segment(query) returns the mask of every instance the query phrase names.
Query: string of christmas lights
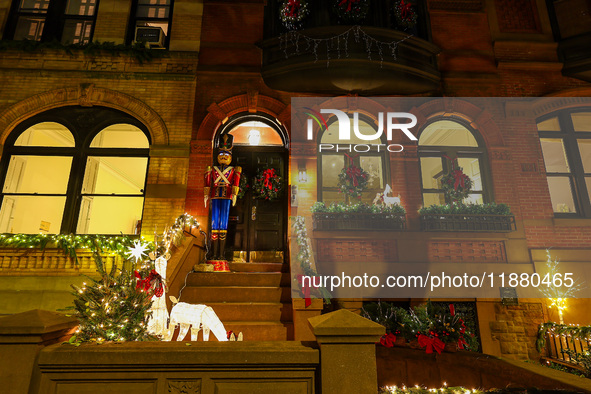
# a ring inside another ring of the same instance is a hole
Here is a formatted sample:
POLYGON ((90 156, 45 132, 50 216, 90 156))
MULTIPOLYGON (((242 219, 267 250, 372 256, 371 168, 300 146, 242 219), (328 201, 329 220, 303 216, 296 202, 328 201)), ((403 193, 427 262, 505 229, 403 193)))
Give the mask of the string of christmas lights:
POLYGON ((319 49, 322 43, 326 49, 326 66, 329 67, 331 58, 331 51, 336 51, 337 59, 341 59, 343 50, 345 58, 349 58, 349 41, 352 36, 355 43, 364 42, 369 61, 373 60, 372 55, 373 49, 377 50, 381 68, 383 65, 384 57, 386 52, 390 53, 395 62, 397 58, 397 49, 398 45, 414 36, 411 34, 399 40, 386 41, 378 40, 363 30, 362 26, 353 26, 345 31, 332 37, 324 38, 313 38, 297 31, 291 31, 279 37, 280 45, 280 50, 283 50, 286 59, 292 56, 301 54, 301 47, 305 51, 314 53, 316 63, 319 59, 319 49), (294 48, 293 52, 288 51, 290 47, 294 48))

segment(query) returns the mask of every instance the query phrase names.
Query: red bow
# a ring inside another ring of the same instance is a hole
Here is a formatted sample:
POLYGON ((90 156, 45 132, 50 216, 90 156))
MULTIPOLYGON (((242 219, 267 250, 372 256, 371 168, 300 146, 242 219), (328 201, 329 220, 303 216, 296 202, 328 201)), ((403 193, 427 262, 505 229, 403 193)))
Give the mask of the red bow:
POLYGON ((304 286, 303 283, 303 275, 298 275, 298 281, 301 287, 302 292, 304 296, 305 302, 305 306, 306 308, 310 306, 312 302, 311 301, 311 291, 312 287, 317 288, 315 287, 311 276, 310 281, 312 286, 304 286))
POLYGON ((138 271, 134 271, 134 275, 137 279, 136 290, 147 292, 152 288, 154 290, 154 294, 158 297, 162 296, 164 292, 164 284, 161 275, 153 269, 150 273, 146 278, 142 278, 138 271))
POLYGON ((453 304, 449 304, 449 306, 450 312, 452 317, 455 316, 455 308, 453 304))
POLYGON ((358 182, 357 177, 362 176, 362 172, 361 168, 358 167, 353 165, 353 166, 348 167, 346 170, 347 177, 352 181, 353 185, 353 186, 357 187, 359 183, 358 182))
POLYGON ((462 334, 458 340, 458 345, 459 349, 463 349, 468 345, 463 336, 462 334))
POLYGON ((273 178, 276 176, 275 171, 276 170, 272 168, 264 171, 263 174, 264 180, 263 185, 270 190, 274 189, 273 188, 271 180, 273 178))
POLYGON ((288 9, 285 10, 285 15, 289 17, 297 17, 297 13, 298 13, 301 6, 300 1, 298 0, 289 0, 287 5, 288 9))
POLYGON ((400 13, 400 14, 403 19, 407 18, 408 13, 411 12, 411 6, 410 2, 406 3, 405 4, 404 0, 401 0, 399 5, 400 13))
POLYGON ((396 337, 394 334, 390 333, 389 333, 382 336, 379 343, 385 347, 393 347, 395 342, 396 342, 396 337))
POLYGON ((432 354, 434 349, 440 355, 446 345, 438 338, 434 337, 429 337, 425 335, 421 334, 418 338, 418 342, 421 347, 426 347, 426 354, 432 354))
POLYGON ((346 12, 350 12, 352 8, 353 3, 357 3, 361 1, 359 0, 343 0, 339 3, 339 7, 344 6, 342 5, 347 4, 347 7, 346 12))

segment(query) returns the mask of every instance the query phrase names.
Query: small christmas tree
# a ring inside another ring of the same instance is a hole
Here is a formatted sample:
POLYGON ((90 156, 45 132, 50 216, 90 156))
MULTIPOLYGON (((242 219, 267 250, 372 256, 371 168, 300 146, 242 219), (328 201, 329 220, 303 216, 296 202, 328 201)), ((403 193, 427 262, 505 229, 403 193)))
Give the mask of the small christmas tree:
MULTIPOLYGON (((80 323, 76 336, 71 342, 94 342, 101 343, 105 341, 139 341, 156 339, 147 332, 149 316, 148 311, 152 304, 152 297, 155 291, 152 287, 153 277, 151 264, 143 264, 139 272, 124 267, 118 268, 115 262, 108 272, 99 253, 93 253, 100 279, 89 278, 90 284, 85 283, 82 287, 72 286, 75 295, 74 306, 69 308, 75 310, 75 316, 79 319, 80 323)), ((132 268, 134 263, 129 262, 132 268)))

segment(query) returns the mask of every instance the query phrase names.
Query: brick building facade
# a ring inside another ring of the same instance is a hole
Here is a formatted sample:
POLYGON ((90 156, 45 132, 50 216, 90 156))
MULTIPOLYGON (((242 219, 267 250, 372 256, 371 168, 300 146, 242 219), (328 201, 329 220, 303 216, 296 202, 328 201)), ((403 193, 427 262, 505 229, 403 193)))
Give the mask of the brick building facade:
MULTIPOLYGON (((257 0, 239 2, 174 0, 156 3, 167 9, 166 18, 145 19, 150 23, 166 23, 166 55, 141 63, 127 51, 114 56, 104 50, 97 52, 44 48, 30 52, 14 47, 0 52, 0 139, 3 145, 21 122, 50 110, 66 106, 111 108, 137 119, 149 136, 150 144, 141 229, 146 237, 160 231, 185 210, 207 224, 208 211, 203 204, 203 171, 212 163, 216 141, 228 121, 260 115, 276 122, 289 135, 292 96, 346 96, 347 101, 372 94, 452 98, 410 108, 423 125, 435 118, 461 119, 482 137, 489 170, 491 201, 507 203, 516 217, 517 231, 505 234, 455 232, 442 234, 420 232, 418 210, 423 204, 417 146, 409 147, 403 155, 390 155, 389 180, 407 210, 408 230, 391 237, 372 235, 380 245, 373 258, 392 257, 396 263, 461 261, 534 265, 545 260, 545 248, 551 248, 564 263, 588 263, 591 249, 591 220, 581 202, 576 215, 558 215, 551 198, 536 120, 567 110, 590 108, 591 54, 585 44, 591 35, 588 2, 575 0, 554 2, 486 0, 428 0, 415 2, 421 26, 411 34, 389 31, 394 29, 381 26, 366 30, 383 41, 398 40, 399 58, 373 52, 374 60, 367 60, 366 47, 351 47, 351 58, 333 59, 340 54, 332 48, 333 62, 328 64, 325 54, 310 48, 286 57, 277 32, 281 32, 276 2, 257 0), (381 75, 385 87, 352 92, 337 86, 348 77, 347 69, 358 67, 368 75, 381 75), (541 98, 497 106, 477 106, 458 97, 497 97, 541 98), (320 67, 328 70, 334 87, 328 89, 312 76, 320 67), (306 84, 308 77, 319 86, 318 91, 306 84)), ((551 317, 542 299, 521 300, 520 306, 508 310, 495 301, 476 301, 483 350, 488 353, 522 359, 538 357, 533 347, 537 324, 551 317)), ((100 0, 92 27, 94 41, 130 44, 143 16, 136 1, 100 0)), ((299 208, 282 207, 285 215, 300 215, 319 198, 314 181, 320 171, 314 153, 307 149, 290 154, 305 161, 310 183, 299 186, 299 208)), ((17 1, 0 0, 0 33, 15 36, 12 19, 20 17, 17 1)), ((342 34, 344 27, 319 17, 302 34, 318 39, 342 34), (312 36, 322 27, 324 36, 312 36)), ((312 234, 317 259, 336 259, 329 234, 312 234)), ((565 316, 566 322, 585 324, 590 305, 583 300, 574 303, 565 316)), ((17 264, 2 266, 2 277, 24 276, 17 264)), ((347 239, 350 259, 363 259, 355 239, 347 239)), ((292 185, 297 184, 297 171, 292 166, 288 176, 292 185)), ((354 310, 362 304, 358 299, 345 303, 354 310)), ((574 198, 583 200, 589 195, 578 191, 574 198)), ((46 269, 24 275, 47 275, 46 269)), ((282 224, 286 238, 289 232, 287 222, 282 224)))

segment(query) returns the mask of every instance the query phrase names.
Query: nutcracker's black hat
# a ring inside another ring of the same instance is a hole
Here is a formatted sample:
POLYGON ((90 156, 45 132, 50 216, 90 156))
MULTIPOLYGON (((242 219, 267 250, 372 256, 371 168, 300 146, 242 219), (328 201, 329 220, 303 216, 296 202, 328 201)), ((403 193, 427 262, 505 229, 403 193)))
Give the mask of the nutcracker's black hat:
POLYGON ((229 134, 224 134, 221 138, 219 149, 220 152, 224 151, 225 152, 232 152, 233 144, 233 135, 229 134))

